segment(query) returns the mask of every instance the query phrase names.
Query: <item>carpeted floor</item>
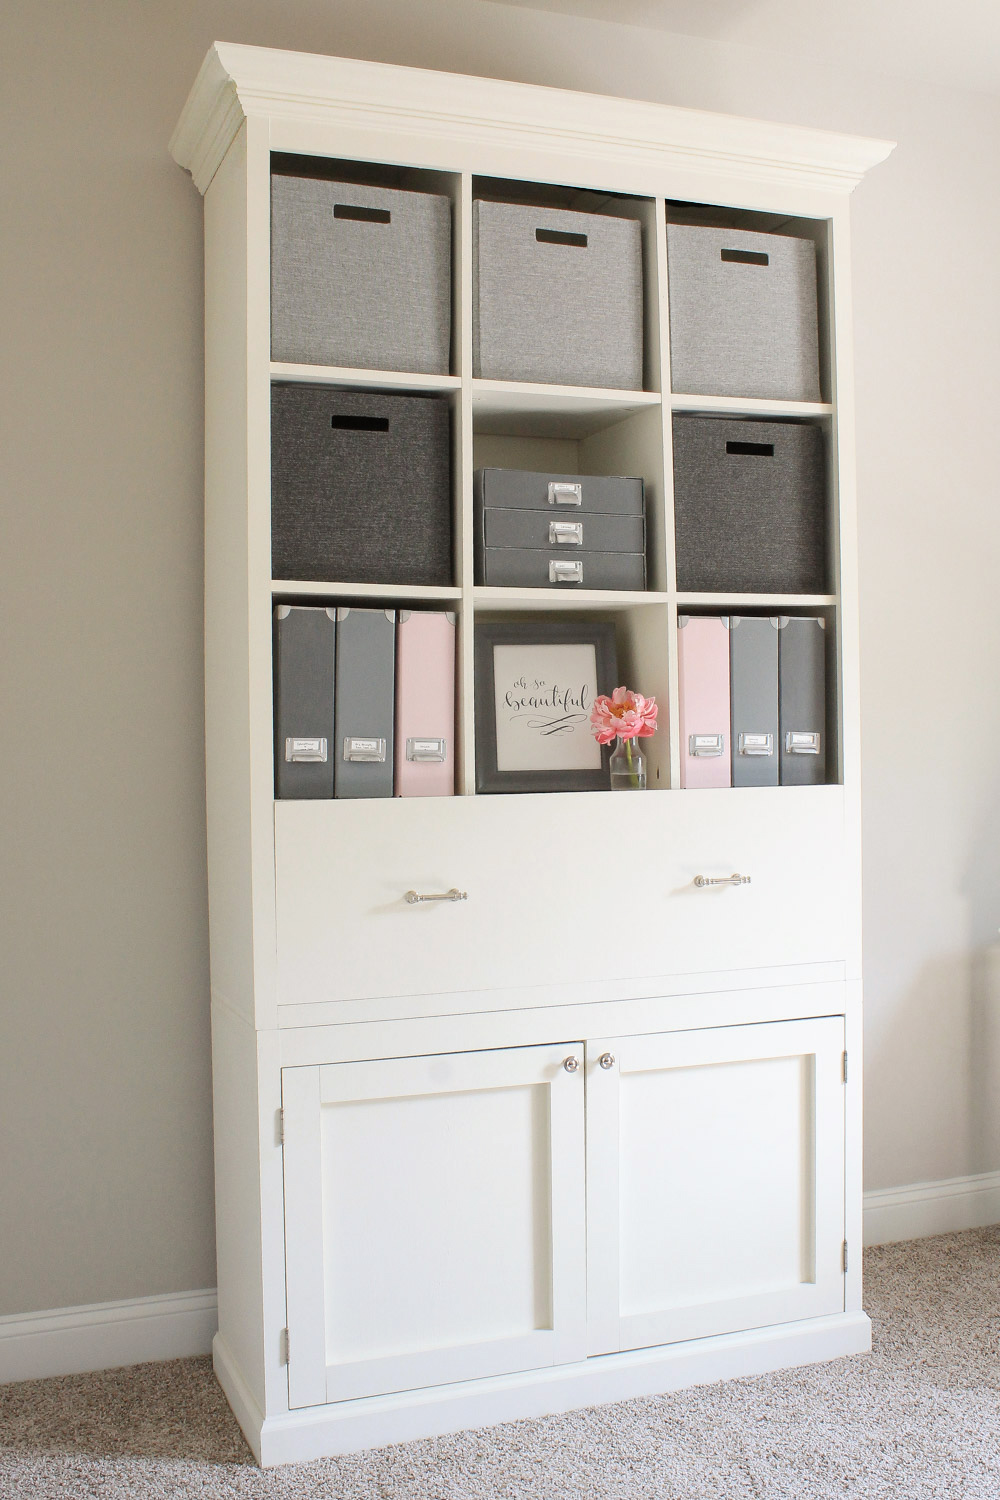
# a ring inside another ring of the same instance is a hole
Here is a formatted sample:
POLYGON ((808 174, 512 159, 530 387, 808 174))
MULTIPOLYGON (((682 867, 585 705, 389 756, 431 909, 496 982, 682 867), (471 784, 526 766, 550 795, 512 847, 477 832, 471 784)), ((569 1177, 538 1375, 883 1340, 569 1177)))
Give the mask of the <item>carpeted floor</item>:
POLYGON ((256 1467, 204 1358, 0 1388, 0 1500, 78 1500, 165 1500, 169 1497, 250 1497, 254 1500, 648 1500, 843 1500, 1000 1500, 1000 1233, 1000 1227, 879 1248, 866 1254, 867 1304, 876 1331, 873 1355, 473 1432, 263 1473, 256 1467))

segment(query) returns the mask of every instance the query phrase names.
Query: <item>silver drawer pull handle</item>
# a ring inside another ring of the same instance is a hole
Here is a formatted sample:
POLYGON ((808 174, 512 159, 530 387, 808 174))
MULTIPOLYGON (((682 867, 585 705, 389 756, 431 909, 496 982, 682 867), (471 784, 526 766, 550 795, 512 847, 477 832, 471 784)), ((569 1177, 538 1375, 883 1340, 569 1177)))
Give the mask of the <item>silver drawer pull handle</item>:
POLYGON ((707 877, 698 874, 693 881, 696 888, 703 888, 724 885, 747 885, 751 883, 751 876, 735 873, 730 876, 724 877, 707 877))
POLYGON ((413 889, 406 892, 403 899, 409 904, 417 904, 426 902, 443 901, 456 902, 468 900, 468 893, 452 887, 449 891, 442 893, 419 893, 413 889))
POLYGON ((566 1071, 571 1074, 577 1072, 580 1065, 577 1057, 570 1055, 564 1061, 563 1066, 566 1071))
POLYGON ((557 584, 562 583, 578 583, 582 584, 584 580, 582 560, 576 561, 551 559, 549 563, 549 582, 557 584))
POLYGON ((549 545, 568 545, 583 546, 583 522, 551 521, 549 527, 549 545))
POLYGON ((578 506, 582 505, 582 484, 569 482, 549 482, 547 488, 547 496, 549 505, 569 505, 578 506))

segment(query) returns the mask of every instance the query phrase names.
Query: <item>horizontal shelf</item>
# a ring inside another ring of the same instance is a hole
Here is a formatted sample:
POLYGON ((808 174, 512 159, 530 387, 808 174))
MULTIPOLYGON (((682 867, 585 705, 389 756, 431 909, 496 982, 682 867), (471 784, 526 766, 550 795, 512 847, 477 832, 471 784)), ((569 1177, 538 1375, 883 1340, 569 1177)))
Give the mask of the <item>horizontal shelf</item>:
POLYGON ((755 593, 748 594, 715 593, 709 592, 684 592, 677 595, 678 606, 721 607, 811 608, 835 606, 838 601, 836 595, 772 594, 755 593))
POLYGON ((834 409, 832 403, 776 400, 760 398, 679 394, 672 394, 669 398, 669 405, 673 411, 709 414, 729 414, 738 416, 783 417, 818 417, 831 415, 834 409))
POLYGON ((272 381, 282 380, 299 383, 320 383, 334 386, 370 389, 383 389, 404 392, 447 392, 459 390, 462 382, 459 376, 433 375, 380 370, 355 369, 305 364, 270 362, 270 373, 272 381))
POLYGON ((660 393, 484 380, 471 382, 473 417, 476 430, 489 434, 581 438, 650 407, 660 406, 662 399, 660 393))
POLYGON ((665 605, 669 599, 666 593, 647 591, 574 590, 563 592, 554 589, 536 588, 512 588, 477 586, 473 589, 474 606, 497 611, 539 611, 558 610, 568 611, 599 608, 634 609, 652 605, 665 605))
POLYGON ((273 596, 311 598, 344 598, 382 600, 441 601, 456 601, 462 597, 462 589, 452 586, 429 586, 361 583, 272 580, 271 591, 273 596))

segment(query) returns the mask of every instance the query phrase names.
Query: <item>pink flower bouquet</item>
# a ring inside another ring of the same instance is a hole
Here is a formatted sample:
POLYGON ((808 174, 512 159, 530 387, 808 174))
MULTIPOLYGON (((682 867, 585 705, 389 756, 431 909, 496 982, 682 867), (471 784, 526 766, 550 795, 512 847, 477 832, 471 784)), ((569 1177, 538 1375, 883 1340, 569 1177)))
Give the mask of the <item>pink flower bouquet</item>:
POLYGON ((655 699, 629 690, 624 687, 617 687, 611 696, 603 695, 597 697, 592 710, 591 723, 593 733, 600 744, 609 744, 617 737, 626 740, 653 735, 656 729, 657 707, 655 699))

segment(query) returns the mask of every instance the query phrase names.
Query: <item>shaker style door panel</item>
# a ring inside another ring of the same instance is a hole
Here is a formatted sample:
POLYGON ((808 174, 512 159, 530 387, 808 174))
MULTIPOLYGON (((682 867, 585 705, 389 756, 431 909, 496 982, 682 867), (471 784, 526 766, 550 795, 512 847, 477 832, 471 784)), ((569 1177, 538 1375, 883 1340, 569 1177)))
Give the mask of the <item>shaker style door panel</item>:
POLYGON ((835 1313, 843 1310, 844 1151, 843 1022, 838 1017, 588 1042, 587 1080, 590 1354, 644 1347, 835 1313))
POLYGON ((843 960, 845 956, 843 787, 821 786, 615 797, 578 794, 386 799, 382 802, 278 802, 274 804, 279 1005, 581 983, 601 977, 602 955, 613 950, 616 977, 634 978, 843 960), (629 866, 606 869, 607 851, 625 849, 639 861, 634 878, 629 866), (439 894, 466 891, 468 899, 407 904, 406 893, 439 894), (696 885, 735 874, 749 877, 749 884, 696 885))
POLYGON ((283 1070, 285 1212, 290 1404, 292 1408, 547 1366, 581 1358, 585 1352, 584 1097, 582 1044, 567 1044, 283 1070))

